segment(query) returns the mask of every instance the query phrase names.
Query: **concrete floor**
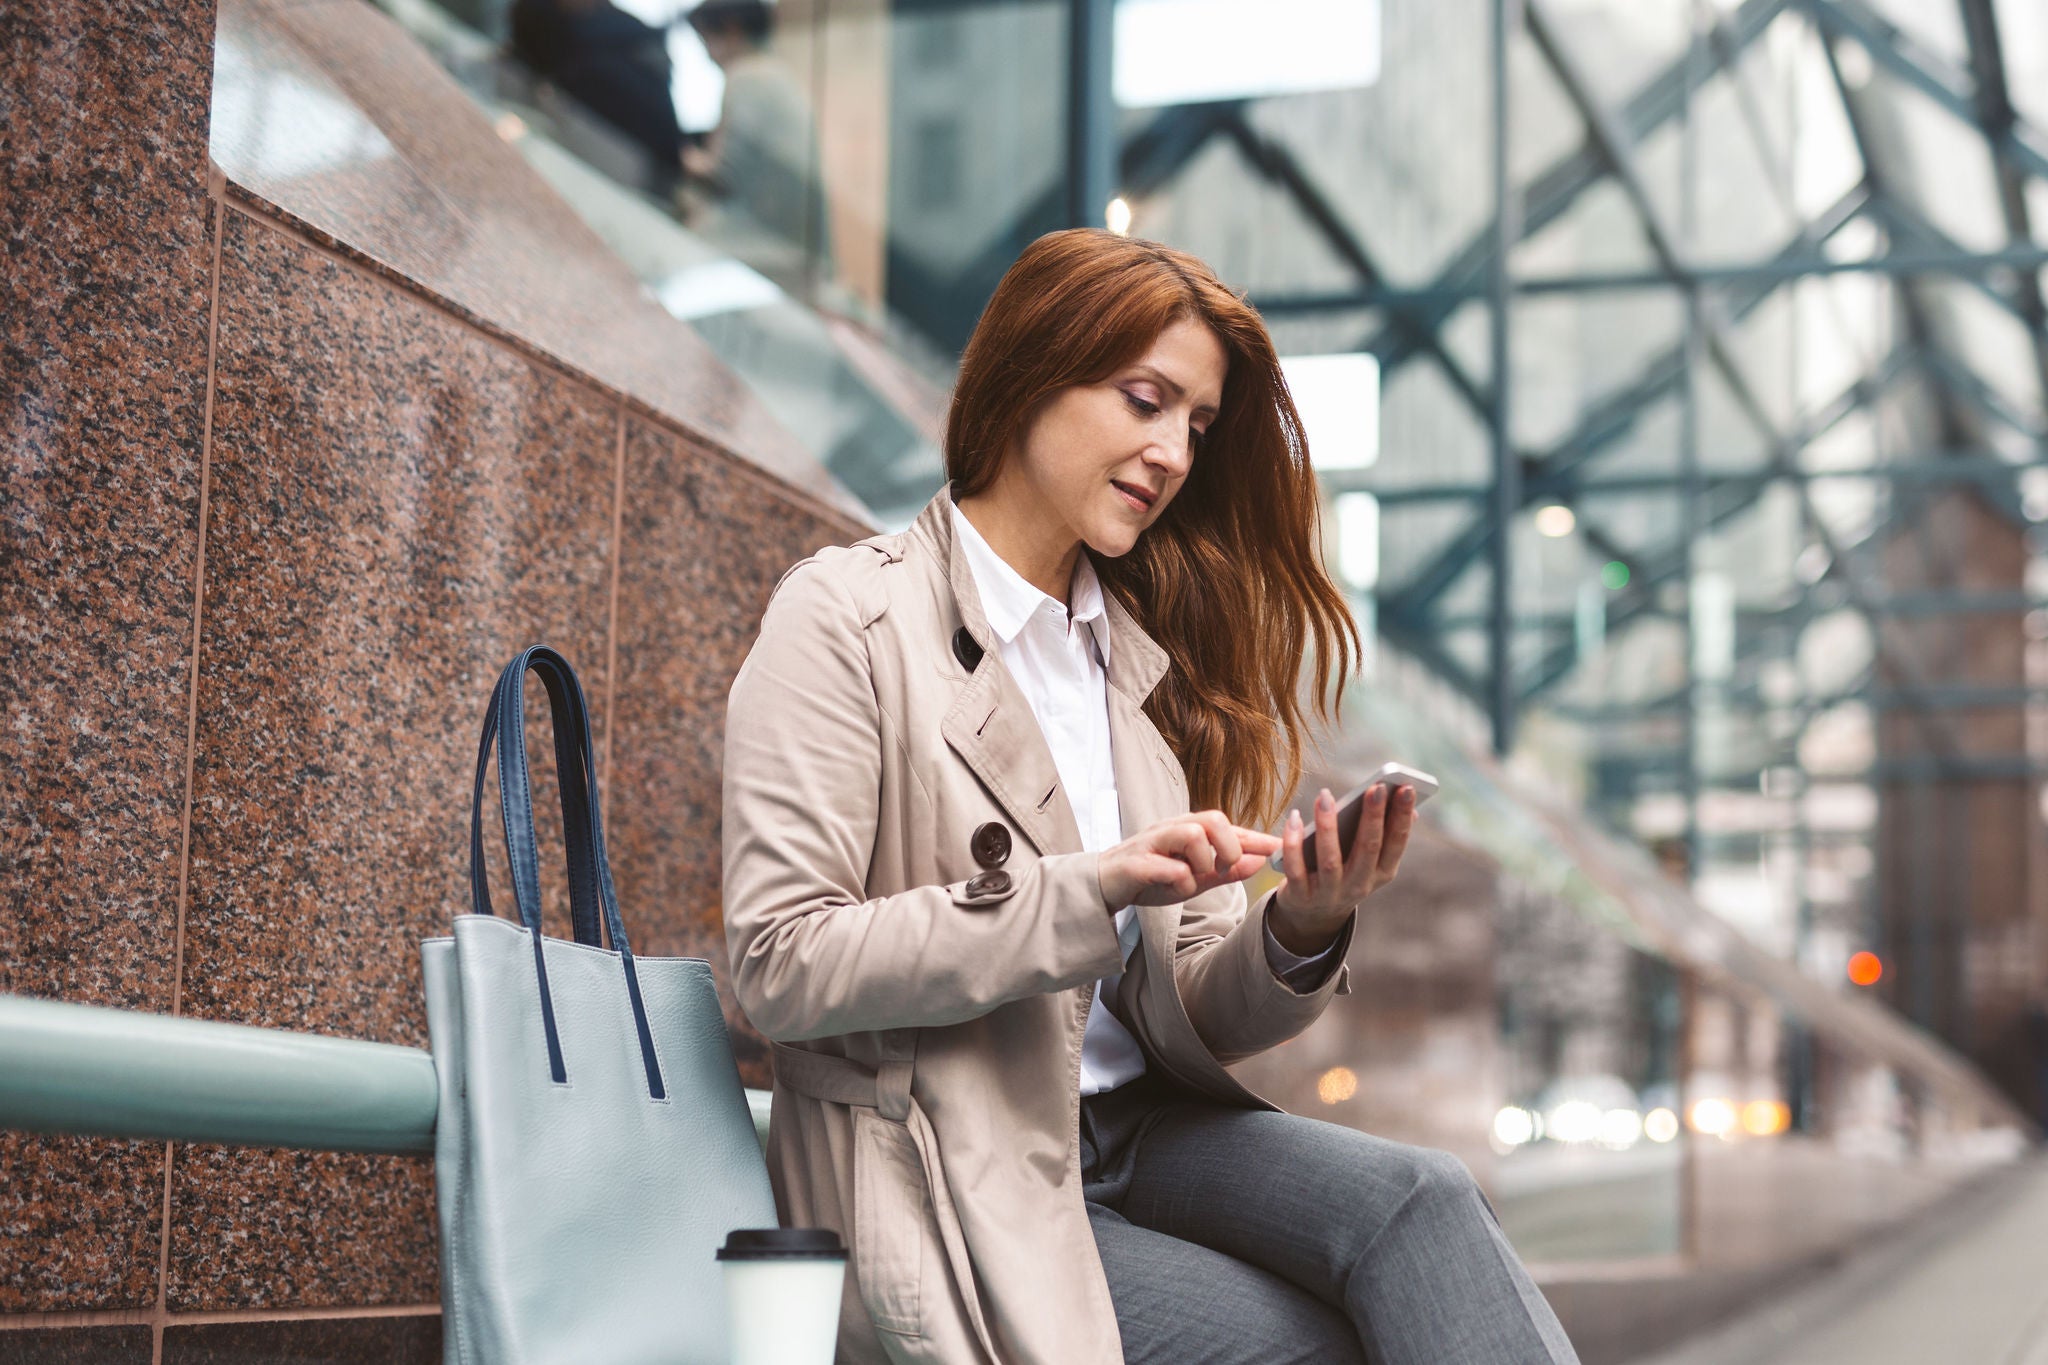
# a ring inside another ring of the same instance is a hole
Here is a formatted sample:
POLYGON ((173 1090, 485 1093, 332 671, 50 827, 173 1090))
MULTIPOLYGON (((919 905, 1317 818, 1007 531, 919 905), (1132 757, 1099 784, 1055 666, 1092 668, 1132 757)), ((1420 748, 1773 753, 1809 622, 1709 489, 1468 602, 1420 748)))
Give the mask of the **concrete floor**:
POLYGON ((1632 1365, 2048 1365, 2048 1159, 2034 1158, 2003 1175, 1972 1187, 1878 1245, 1858 1253, 1838 1268, 1679 1347, 1641 1358, 1632 1365))

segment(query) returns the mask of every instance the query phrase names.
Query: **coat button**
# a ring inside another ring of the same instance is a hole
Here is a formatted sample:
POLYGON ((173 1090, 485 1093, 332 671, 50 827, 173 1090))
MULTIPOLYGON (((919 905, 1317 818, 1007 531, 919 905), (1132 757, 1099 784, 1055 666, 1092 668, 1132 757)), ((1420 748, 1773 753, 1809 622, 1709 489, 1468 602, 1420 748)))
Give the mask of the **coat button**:
POLYGON ((971 673, 976 669, 983 656, 983 650, 965 626, 961 626, 956 632, 952 641, 952 647, 957 659, 971 673))
POLYGON ((1012 836, 1004 825, 998 822, 987 822, 975 829, 971 842, 971 852, 976 862, 985 869, 997 868, 1007 860, 1012 850, 1012 836))
POLYGON ((978 897, 984 895, 1000 895, 1007 894, 1011 888, 1011 877, 1006 871, 992 870, 980 873, 967 881, 964 890, 969 897, 978 897))

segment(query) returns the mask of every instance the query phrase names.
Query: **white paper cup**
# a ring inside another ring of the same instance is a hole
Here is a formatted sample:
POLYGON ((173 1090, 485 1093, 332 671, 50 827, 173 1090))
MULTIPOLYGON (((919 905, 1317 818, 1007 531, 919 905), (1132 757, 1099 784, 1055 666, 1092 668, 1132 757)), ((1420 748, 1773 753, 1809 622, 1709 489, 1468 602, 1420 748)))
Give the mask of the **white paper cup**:
POLYGON ((724 1268, 732 1365, 833 1365, 847 1256, 839 1235, 829 1228, 784 1229, 734 1229, 715 1255, 724 1268))

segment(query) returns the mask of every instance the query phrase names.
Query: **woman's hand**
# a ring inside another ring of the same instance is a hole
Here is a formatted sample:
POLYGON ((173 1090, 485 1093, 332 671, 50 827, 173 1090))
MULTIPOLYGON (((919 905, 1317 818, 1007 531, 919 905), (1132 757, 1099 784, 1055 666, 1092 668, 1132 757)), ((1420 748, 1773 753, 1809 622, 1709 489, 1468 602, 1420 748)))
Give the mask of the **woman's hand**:
POLYGON ((1298 811, 1290 811, 1280 842, 1285 883, 1268 908, 1268 921, 1280 945, 1301 956, 1312 956, 1329 946, 1357 904, 1395 876, 1415 819, 1414 789, 1403 784, 1390 802, 1388 783, 1377 783, 1367 792, 1349 858, 1343 857, 1338 843, 1336 802, 1327 787, 1320 792, 1315 803, 1314 853, 1316 868, 1308 867, 1308 834, 1298 811))
POLYGON ((1252 875, 1281 845, 1281 839, 1261 832, 1234 826, 1220 811, 1209 810, 1158 823, 1099 854, 1098 873, 1107 909, 1114 912, 1129 904, 1174 904, 1252 875))

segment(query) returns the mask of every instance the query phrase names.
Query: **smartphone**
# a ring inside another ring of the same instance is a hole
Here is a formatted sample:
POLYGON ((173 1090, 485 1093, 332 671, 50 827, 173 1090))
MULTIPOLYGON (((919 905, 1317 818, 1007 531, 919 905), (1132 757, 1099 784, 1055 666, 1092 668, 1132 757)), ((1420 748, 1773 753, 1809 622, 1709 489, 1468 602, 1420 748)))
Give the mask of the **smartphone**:
MULTIPOLYGON (((1345 856, 1349 855, 1364 808, 1365 796, 1375 784, 1385 783, 1391 788, 1406 786, 1414 788, 1418 808, 1438 790, 1436 777, 1403 764, 1391 761, 1383 764, 1357 786, 1337 799, 1337 833, 1341 851, 1345 856)), ((1314 803, 1312 798, 1299 808, 1305 828, 1304 857, 1311 857, 1314 823, 1314 803)), ((1282 852, 1275 852, 1268 864, 1275 870, 1282 870, 1282 852)), ((1280 830, 1285 828, 1284 818, 1280 830)))

